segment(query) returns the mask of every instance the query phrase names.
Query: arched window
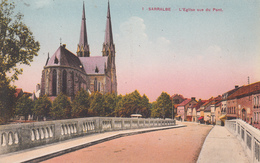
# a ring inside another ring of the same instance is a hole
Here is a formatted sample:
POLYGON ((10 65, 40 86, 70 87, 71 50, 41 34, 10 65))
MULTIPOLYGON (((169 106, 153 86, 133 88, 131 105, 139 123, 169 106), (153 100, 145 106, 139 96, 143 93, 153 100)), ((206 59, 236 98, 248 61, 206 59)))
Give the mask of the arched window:
POLYGON ((74 72, 72 72, 71 77, 71 93, 73 97, 74 95, 74 72))
POLYGON ((94 83, 94 92, 98 91, 97 90, 97 78, 95 78, 94 83))
POLYGON ((98 86, 98 90, 100 93, 100 89, 101 85, 99 81, 98 86))
POLYGON ((67 73, 65 69, 62 74, 62 91, 64 94, 68 93, 66 92, 67 88, 67 73))
POLYGON ((52 73, 52 95, 55 96, 57 95, 57 71, 54 69, 52 73))

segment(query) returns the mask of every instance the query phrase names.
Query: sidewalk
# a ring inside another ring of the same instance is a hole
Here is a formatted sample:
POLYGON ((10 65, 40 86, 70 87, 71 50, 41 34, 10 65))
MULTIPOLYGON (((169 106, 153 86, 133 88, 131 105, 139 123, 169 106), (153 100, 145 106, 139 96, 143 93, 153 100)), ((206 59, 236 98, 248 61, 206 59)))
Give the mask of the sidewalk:
POLYGON ((135 129, 129 130, 125 130, 109 132, 99 133, 82 137, 77 138, 64 141, 57 143, 42 146, 12 153, 4 155, 0 155, 0 163, 4 163, 29 162, 38 162, 51 158, 70 152, 90 146, 107 141, 117 138, 125 136, 143 133, 161 130, 164 130, 174 128, 185 127, 185 125, 178 125, 174 126, 159 127, 151 128, 135 129))
POLYGON ((226 163, 247 163, 250 161, 249 160, 244 151, 238 139, 232 134, 224 127, 220 126, 214 126, 206 138, 199 156, 197 163, 226 163))

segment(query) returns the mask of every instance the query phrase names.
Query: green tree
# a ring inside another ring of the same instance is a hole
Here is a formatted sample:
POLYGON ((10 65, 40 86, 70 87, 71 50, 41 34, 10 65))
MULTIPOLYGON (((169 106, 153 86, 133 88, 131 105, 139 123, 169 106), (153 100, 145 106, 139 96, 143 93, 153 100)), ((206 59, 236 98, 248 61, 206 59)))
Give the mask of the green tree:
POLYGON ((14 16, 14 10, 15 6, 13 2, 8 2, 8 0, 1 0, 0 5, 0 121, 5 124, 9 118, 14 115, 15 103, 15 97, 14 99, 15 88, 10 86, 10 81, 18 80, 18 75, 22 73, 23 69, 16 67, 22 64, 29 65, 33 60, 34 56, 38 55, 37 53, 40 48, 39 42, 35 41, 32 33, 26 25, 22 21, 23 15, 19 13, 14 16))
POLYGON ((118 97, 117 95, 117 100, 115 109, 114 113, 115 111, 115 115, 116 117, 120 117, 120 110, 122 107, 123 102, 122 104, 123 95, 122 97, 121 93, 118 97))
POLYGON ((81 89, 76 95, 75 99, 73 100, 72 107, 72 112, 71 110, 72 117, 77 117, 75 118, 82 117, 86 117, 88 113, 88 110, 90 106, 90 98, 89 93, 85 90, 81 89))
POLYGON ((116 116, 115 115, 115 109, 117 105, 117 97, 115 93, 109 94, 111 93, 108 93, 104 95, 104 102, 105 116, 110 117, 116 116))
POLYGON ((103 95, 99 92, 95 92, 91 94, 91 101, 90 105, 89 114, 91 116, 105 116, 104 104, 104 100, 103 95))
POLYGON ((37 116, 37 120, 38 119, 42 120, 44 116, 45 117, 47 118, 49 116, 51 105, 52 107, 52 104, 48 97, 46 96, 48 95, 44 95, 42 96, 38 99, 35 102, 34 107, 32 111, 35 116, 37 116))
POLYGON ((34 57, 38 55, 37 53, 40 48, 39 42, 34 40, 33 34, 30 30, 22 21, 23 15, 20 13, 14 15, 14 10, 15 6, 13 2, 9 4, 8 0, 2 0, 0 3, 0 60, 0 76, 7 78, 11 80, 18 80, 18 75, 22 73, 23 69, 16 67, 21 64, 30 65, 30 62, 32 62, 34 57), (7 77, 6 73, 8 72, 10 77, 7 77))
POLYGON ((171 118, 172 104, 171 100, 170 99, 170 95, 166 94, 168 93, 162 92, 160 96, 157 99, 155 103, 153 103, 152 113, 152 117, 165 118, 171 118))
POLYGON ((15 88, 10 86, 9 82, 4 78, 2 79, 0 79, 0 124, 5 124, 14 114, 16 100, 15 97, 15 88))
POLYGON ((33 106, 33 101, 28 97, 30 96, 24 95, 18 99, 17 102, 15 112, 16 115, 23 116, 25 117, 25 120, 29 119, 28 118, 28 114, 29 116, 32 112, 33 106))
POLYGON ((150 117, 151 111, 150 105, 148 97, 144 94, 141 99, 141 113, 144 118, 146 118, 150 117))
POLYGON ((55 99, 53 102, 53 105, 52 105, 50 113, 53 118, 56 119, 61 119, 70 118, 71 116, 71 105, 70 101, 66 95, 62 93, 60 93, 55 99))
POLYGON ((122 98, 118 103, 118 107, 116 111, 117 115, 121 117, 130 117, 131 114, 141 114, 146 117, 147 115, 147 107, 146 109, 147 99, 149 104, 149 100, 144 94, 143 99, 140 94, 136 89, 135 91, 122 97, 122 98), (144 114, 146 115, 143 115, 144 114))

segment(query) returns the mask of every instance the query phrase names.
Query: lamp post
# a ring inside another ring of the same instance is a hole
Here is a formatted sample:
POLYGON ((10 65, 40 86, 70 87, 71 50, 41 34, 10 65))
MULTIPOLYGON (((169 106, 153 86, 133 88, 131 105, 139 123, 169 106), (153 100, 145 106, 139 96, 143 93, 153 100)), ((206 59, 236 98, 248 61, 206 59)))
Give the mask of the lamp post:
POLYGON ((172 99, 172 120, 173 118, 173 97, 172 99))

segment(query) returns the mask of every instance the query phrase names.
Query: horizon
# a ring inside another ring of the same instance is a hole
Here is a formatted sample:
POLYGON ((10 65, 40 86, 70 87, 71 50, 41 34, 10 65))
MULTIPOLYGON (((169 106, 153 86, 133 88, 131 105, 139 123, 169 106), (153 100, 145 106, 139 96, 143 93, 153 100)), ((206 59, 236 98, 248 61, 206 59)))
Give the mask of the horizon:
MULTIPOLYGON (((145 1, 122 1, 109 0, 114 43, 116 50, 116 61, 118 93, 123 95, 138 90, 141 95, 145 94, 151 102, 155 101, 163 91, 171 95, 180 94, 186 98, 207 99, 215 97, 235 88, 235 85, 247 85, 249 76, 251 84, 260 81, 259 54, 260 33, 258 28, 260 24, 260 13, 259 9, 260 3, 256 0, 250 2, 233 0, 229 2, 222 0, 217 2, 212 0, 208 1, 201 0, 197 3, 191 0, 185 1, 177 0, 173 1, 165 0, 159 2, 155 0, 145 1)), ((16 3, 15 10, 24 14, 23 22, 31 29, 36 40, 40 42, 41 49, 30 66, 22 66, 24 70, 23 74, 18 76, 19 80, 13 84, 27 92, 33 92, 37 84, 41 82, 41 72, 46 62, 48 53, 52 56, 60 45, 65 43, 68 50, 75 54, 79 38, 83 1, 79 3, 75 0, 57 1, 47 0, 21 0, 16 3)), ((85 8, 87 33, 91 56, 100 56, 104 39, 107 8, 107 0, 97 1, 84 0, 85 8)))

